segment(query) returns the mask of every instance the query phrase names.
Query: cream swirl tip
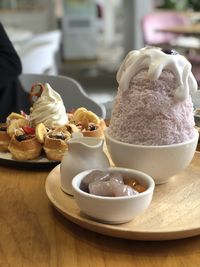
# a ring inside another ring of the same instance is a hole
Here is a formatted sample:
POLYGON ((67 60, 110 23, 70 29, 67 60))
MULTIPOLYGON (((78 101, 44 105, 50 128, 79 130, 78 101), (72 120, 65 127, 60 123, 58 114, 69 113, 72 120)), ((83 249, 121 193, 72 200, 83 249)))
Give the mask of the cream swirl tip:
POLYGON ((68 118, 65 107, 62 100, 61 96, 55 91, 54 91, 48 83, 44 83, 44 89, 41 95, 34 103, 31 109, 30 115, 30 119, 33 125, 38 125, 36 124, 42 123, 47 127, 52 127, 60 125, 64 125, 68 122, 68 118))

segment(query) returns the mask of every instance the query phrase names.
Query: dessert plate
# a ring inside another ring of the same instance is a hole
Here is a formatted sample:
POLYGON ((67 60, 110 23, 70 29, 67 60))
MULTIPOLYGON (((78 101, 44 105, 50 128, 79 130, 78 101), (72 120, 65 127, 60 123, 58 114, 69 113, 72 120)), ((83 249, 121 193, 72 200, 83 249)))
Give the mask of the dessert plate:
POLYGON ((33 160, 21 161, 13 159, 11 153, 9 152, 0 152, 0 164, 6 166, 18 168, 25 168, 32 169, 30 168, 45 169, 49 169, 54 167, 60 163, 59 161, 53 161, 49 160, 43 155, 42 155, 38 158, 33 160))
POLYGON ((185 238, 200 235, 200 153, 196 152, 194 157, 189 167, 177 175, 172 177, 168 183, 160 185, 156 185, 155 191, 152 202, 149 208, 130 222, 117 225, 104 224, 93 220, 81 213, 73 197, 66 194, 60 189, 60 165, 56 166, 49 174, 46 180, 45 186, 47 195, 50 201, 58 211, 62 213, 67 219, 86 229, 106 235, 121 238, 137 240, 169 240, 185 238))

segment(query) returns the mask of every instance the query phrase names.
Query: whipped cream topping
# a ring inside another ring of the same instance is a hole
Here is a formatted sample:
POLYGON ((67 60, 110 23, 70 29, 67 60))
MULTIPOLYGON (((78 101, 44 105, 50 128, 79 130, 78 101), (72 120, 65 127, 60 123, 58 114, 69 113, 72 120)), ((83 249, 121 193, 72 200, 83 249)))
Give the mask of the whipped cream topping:
POLYGON ((58 93, 54 91, 48 83, 44 83, 44 89, 41 95, 32 106, 30 114, 30 119, 33 125, 38 125, 36 124, 43 123, 46 127, 50 127, 49 128, 61 125, 65 125, 68 121, 68 117, 61 97, 58 93))
POLYGON ((188 95, 197 91, 197 83, 191 71, 191 65, 189 61, 183 56, 178 54, 173 55, 164 53, 161 48, 155 47, 146 47, 139 50, 134 50, 128 53, 120 67, 117 73, 117 81, 121 90, 126 90, 128 89, 131 78, 137 74, 140 70, 144 69, 148 69, 148 78, 153 81, 157 80, 160 76, 163 70, 163 69, 171 71, 174 75, 176 79, 176 88, 174 92, 174 99, 177 101, 182 101, 188 97, 188 95))

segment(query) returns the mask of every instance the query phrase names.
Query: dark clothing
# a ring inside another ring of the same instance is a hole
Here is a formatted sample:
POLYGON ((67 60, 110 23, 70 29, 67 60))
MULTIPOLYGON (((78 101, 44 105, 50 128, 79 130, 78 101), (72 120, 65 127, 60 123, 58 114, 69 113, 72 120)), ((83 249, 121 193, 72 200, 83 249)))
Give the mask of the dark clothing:
POLYGON ((0 122, 5 122, 7 116, 12 112, 19 112, 22 110, 27 113, 29 113, 29 105, 28 94, 23 90, 18 78, 22 71, 22 67, 20 59, 16 52, 5 31, 1 23, 0 24, 0 122))

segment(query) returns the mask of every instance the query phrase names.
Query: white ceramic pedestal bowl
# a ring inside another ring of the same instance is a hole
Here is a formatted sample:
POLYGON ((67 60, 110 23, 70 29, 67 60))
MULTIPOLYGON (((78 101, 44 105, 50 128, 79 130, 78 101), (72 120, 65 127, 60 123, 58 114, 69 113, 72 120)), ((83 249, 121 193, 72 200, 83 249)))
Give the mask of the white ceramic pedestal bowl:
POLYGON ((114 139, 108 134, 108 127, 105 131, 105 137, 108 151, 115 166, 128 168, 135 169, 139 170, 148 174, 153 178, 156 184, 161 184, 166 182, 173 176, 177 174, 187 167, 190 163, 194 155, 198 141, 199 135, 197 130, 195 130, 195 137, 188 141, 183 143, 170 145, 156 146, 135 145, 121 142, 114 139))
POLYGON ((147 188, 147 190, 143 192, 133 196, 107 197, 102 196, 98 196, 87 193, 80 189, 80 185, 82 180, 91 170, 87 170, 80 173, 74 177, 72 181, 72 185, 74 192, 74 197, 77 204, 82 212, 95 220, 105 223, 112 224, 118 224, 130 221, 137 215, 143 212, 147 208, 148 208, 152 199, 154 189, 155 185, 154 180, 148 175, 144 173, 134 170, 123 168, 109 168, 100 170, 109 170, 109 172, 121 172, 124 178, 135 178, 139 183, 147 188))

